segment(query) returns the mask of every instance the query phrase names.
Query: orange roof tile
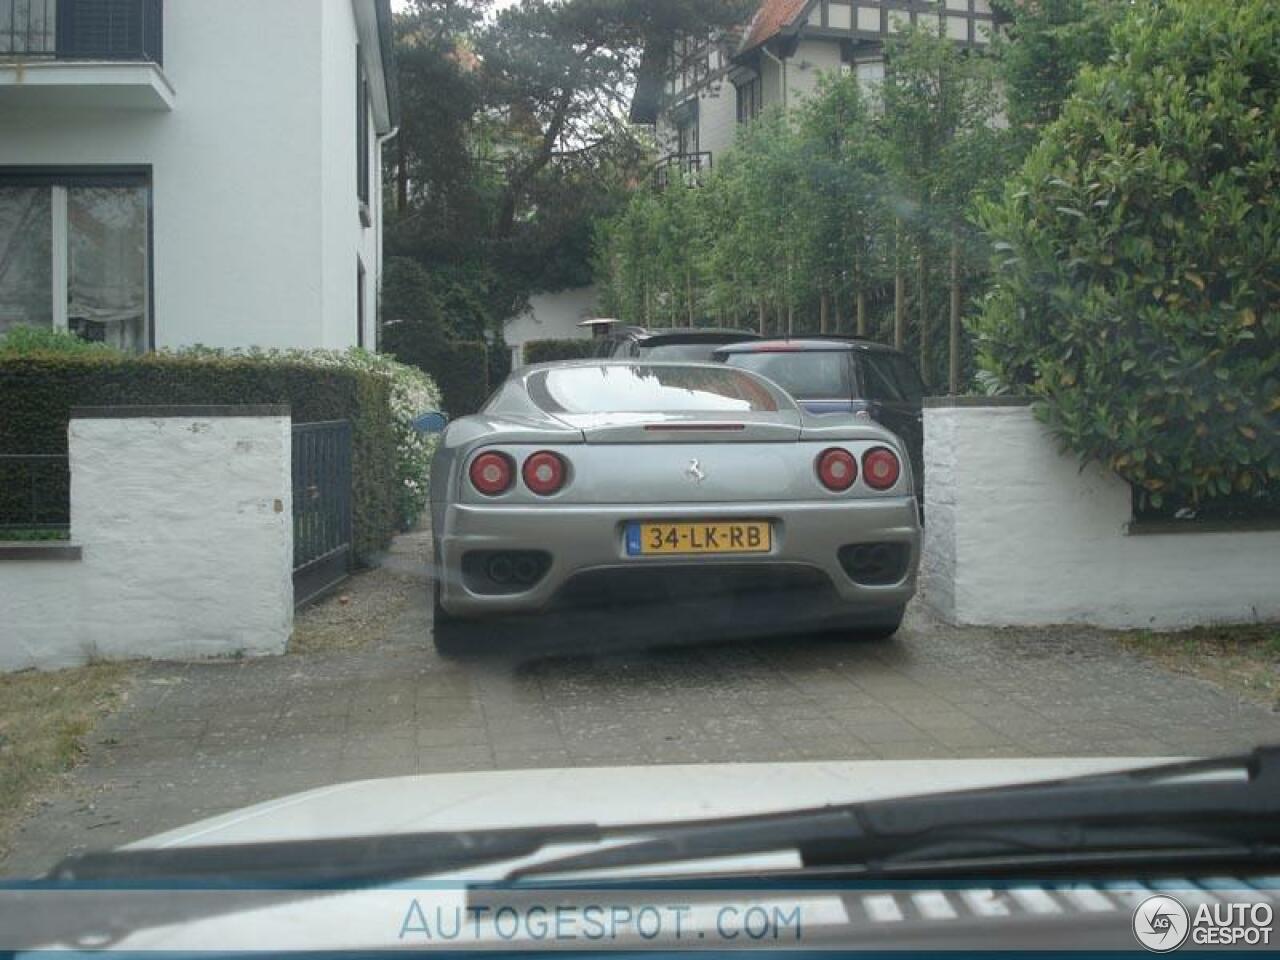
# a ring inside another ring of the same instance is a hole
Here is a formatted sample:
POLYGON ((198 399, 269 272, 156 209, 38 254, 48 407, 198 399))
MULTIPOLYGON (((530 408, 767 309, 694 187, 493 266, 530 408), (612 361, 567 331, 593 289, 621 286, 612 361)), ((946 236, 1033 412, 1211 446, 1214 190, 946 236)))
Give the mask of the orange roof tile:
POLYGON ((751 50, 767 42, 792 23, 804 10, 807 5, 807 0, 763 0, 752 21, 742 48, 743 52, 751 50))

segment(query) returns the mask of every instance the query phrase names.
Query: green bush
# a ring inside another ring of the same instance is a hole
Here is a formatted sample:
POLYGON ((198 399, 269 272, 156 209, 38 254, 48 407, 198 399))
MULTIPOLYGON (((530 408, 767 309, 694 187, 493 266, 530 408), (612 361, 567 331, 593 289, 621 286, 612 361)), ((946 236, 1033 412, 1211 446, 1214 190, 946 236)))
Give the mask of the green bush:
POLYGON ((507 380, 512 371, 512 351, 510 345, 506 344, 504 340, 500 339, 488 349, 488 384, 491 392, 496 389, 507 380))
POLYGON ((204 350, 133 357, 110 351, 71 353, 39 349, 20 353, 10 335, 0 342, 0 401, 6 414, 0 418, 0 454, 60 454, 66 451, 68 421, 72 407, 130 405, 289 404, 295 424, 347 419, 353 423, 354 545, 358 560, 366 561, 386 546, 397 528, 416 517, 426 499, 426 466, 431 450, 421 438, 411 437, 408 425, 418 405, 432 409, 436 397, 427 380, 385 359, 354 350, 347 354, 321 352, 230 354, 204 350))
POLYGON ((107 344, 90 342, 70 332, 19 325, 10 329, 0 337, 0 358, 35 353, 50 353, 99 356, 108 354, 121 355, 119 351, 107 344))
POLYGON ((1140 0, 1112 34, 1116 54, 1108 64, 1083 71, 1074 94, 999 202, 983 205, 978 213, 997 250, 997 285, 975 327, 988 386, 1040 396, 1039 413, 1065 445, 1086 459, 1108 465, 1133 484, 1150 507, 1199 507, 1234 498, 1280 501, 1280 98, 1280 5, 1273 1, 1140 0))
POLYGON ((547 339, 527 342, 524 346, 524 360, 526 364, 535 364, 587 358, 591 357, 597 344, 593 339, 547 339))
POLYGON ((415 326, 405 324, 386 329, 383 348, 401 362, 414 366, 426 372, 439 388, 444 410, 454 419, 477 412, 487 400, 490 392, 488 348, 484 342, 451 340, 423 334, 415 326))

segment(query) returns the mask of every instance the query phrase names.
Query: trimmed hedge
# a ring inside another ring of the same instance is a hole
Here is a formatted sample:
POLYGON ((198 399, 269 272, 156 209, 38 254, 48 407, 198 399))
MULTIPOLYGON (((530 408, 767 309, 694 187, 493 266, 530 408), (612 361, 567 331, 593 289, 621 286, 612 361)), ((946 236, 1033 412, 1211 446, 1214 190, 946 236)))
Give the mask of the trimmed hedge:
POLYGON ((590 358, 593 354, 597 344, 592 339, 548 339, 527 342, 524 346, 524 362, 530 365, 543 363, 590 358))
POLYGON ((509 377, 512 371, 512 355, 511 346, 500 340, 488 349, 488 382, 491 392, 501 386, 509 377))
POLYGON ((387 329, 384 338, 384 346, 387 352, 403 363, 418 367, 433 378, 443 398, 444 411, 454 420, 477 412, 488 399, 490 392, 488 347, 484 342, 451 340, 415 331, 410 324, 387 329))
POLYGON ((354 545, 357 559, 365 562, 388 545, 401 520, 397 471, 397 436, 391 417, 391 383, 375 373, 267 357, 156 354, 137 357, 108 353, 66 354, 39 352, 23 356, 0 354, 0 454, 65 454, 70 410, 77 406, 254 404, 289 404, 295 424, 347 419, 353 423, 354 545))

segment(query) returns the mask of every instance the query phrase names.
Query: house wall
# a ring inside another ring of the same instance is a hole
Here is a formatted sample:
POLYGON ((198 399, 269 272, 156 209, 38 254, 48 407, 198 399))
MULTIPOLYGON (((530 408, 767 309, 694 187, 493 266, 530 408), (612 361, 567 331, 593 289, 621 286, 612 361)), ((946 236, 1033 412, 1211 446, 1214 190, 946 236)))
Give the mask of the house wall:
POLYGON ((760 59, 765 108, 785 104, 788 110, 794 109, 817 90, 820 76, 824 73, 838 73, 843 63, 840 44, 834 40, 808 38, 798 41, 795 53, 779 62, 762 52, 760 59))
MULTIPOLYGON (((343 347, 357 343, 357 259, 366 270, 363 342, 372 348, 375 341, 378 280, 381 274, 380 261, 381 211, 377 138, 371 115, 368 120, 371 180, 369 209, 373 225, 367 229, 361 222, 357 186, 356 117, 357 101, 356 68, 358 39, 351 0, 311 0, 321 22, 322 92, 319 158, 322 171, 323 264, 322 269, 324 346, 343 347)), ((377 51, 365 51, 366 56, 375 56, 377 51)))
POLYGON ((926 538, 922 576, 926 601, 949 622, 985 626, 1031 626, 1078 623, 1110 628, 1172 629, 1223 623, 1273 622, 1280 617, 1280 531, 1152 534, 1130 533, 1131 493, 1127 483, 1095 464, 1081 469, 1076 457, 1063 454, 1027 406, 958 406, 925 409, 925 496, 926 538))
POLYGON ((794 54, 787 62, 788 99, 790 107, 795 108, 806 98, 813 95, 818 89, 821 76, 825 74, 839 75, 843 62, 840 44, 836 41, 819 39, 801 39, 794 54))
POLYGON ((700 112, 700 142, 702 151, 711 151, 713 165, 719 165, 723 155, 735 144, 738 126, 736 90, 732 82, 726 78, 708 89, 701 99, 700 112))
POLYGON ((173 112, 10 107, 0 117, 0 165, 150 165, 153 179, 154 310, 157 347, 179 347, 198 343, 223 347, 344 347, 355 343, 355 257, 360 250, 376 265, 369 272, 370 303, 377 286, 375 230, 362 230, 356 213, 354 17, 350 0, 166 0, 164 72, 176 92, 173 112))
POLYGON ((536 294, 531 297, 529 307, 525 312, 507 322, 504 336, 507 343, 513 350, 513 367, 523 364, 522 347, 528 341, 550 339, 590 339, 591 332, 579 326, 582 321, 598 317, 599 305, 599 290, 595 285, 552 293, 536 294))
POLYGON ((68 431, 71 475, 71 544, 0 544, 0 608, 5 611, 0 637, 0 672, 30 669, 58 669, 100 660, 249 656, 283 654, 292 630, 291 422, 286 412, 249 410, 200 413, 152 410, 146 416, 74 418, 68 431))

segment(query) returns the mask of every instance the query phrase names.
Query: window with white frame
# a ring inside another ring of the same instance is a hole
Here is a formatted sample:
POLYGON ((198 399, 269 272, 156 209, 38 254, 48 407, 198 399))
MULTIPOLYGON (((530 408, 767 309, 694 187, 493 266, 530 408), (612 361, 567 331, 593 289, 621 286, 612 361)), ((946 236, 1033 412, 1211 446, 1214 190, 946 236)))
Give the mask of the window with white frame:
POLYGON ((20 325, 67 330, 89 340, 103 342, 127 351, 142 353, 151 346, 150 295, 150 186, 147 174, 37 173, 0 171, 0 334, 20 325))

